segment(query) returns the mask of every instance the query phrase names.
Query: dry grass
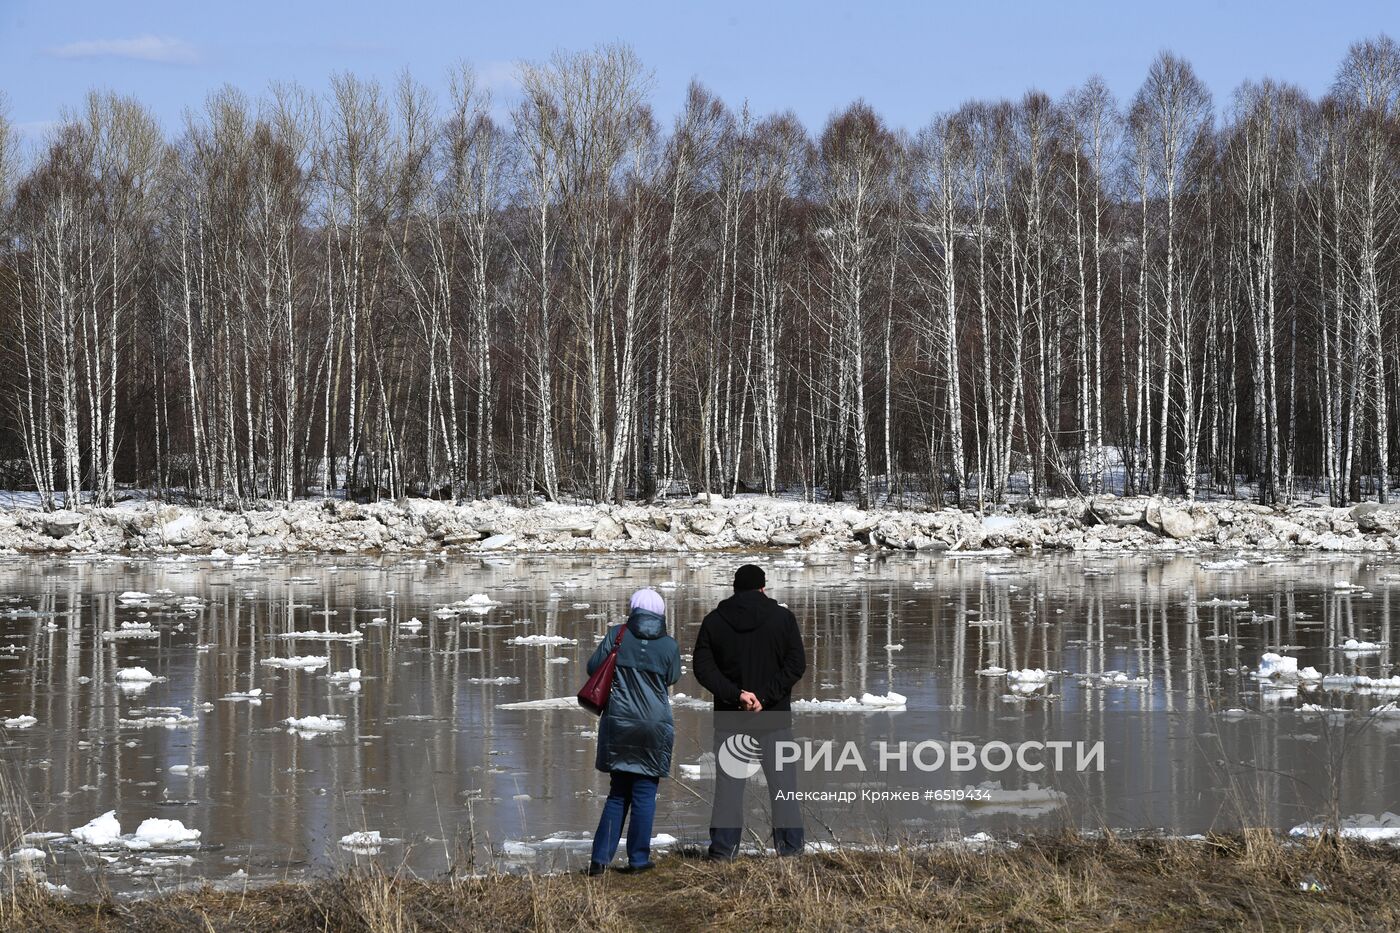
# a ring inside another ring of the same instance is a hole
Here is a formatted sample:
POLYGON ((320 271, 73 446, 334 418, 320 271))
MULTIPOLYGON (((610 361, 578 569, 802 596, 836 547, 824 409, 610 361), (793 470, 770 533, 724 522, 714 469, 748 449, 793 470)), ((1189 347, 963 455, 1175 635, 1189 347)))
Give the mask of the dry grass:
POLYGON ((949 848, 881 855, 823 854, 791 860, 745 859, 723 866, 688 857, 667 857, 654 872, 638 876, 504 875, 454 881, 425 881, 368 871, 305 884, 279 884, 236 892, 208 890, 130 902, 65 903, 25 884, 8 890, 0 901, 0 928, 8 930, 99 931, 336 931, 372 933, 477 929, 562 930, 944 930, 1392 929, 1400 926, 1400 854, 1389 849, 1322 843, 1290 846, 1271 836, 1256 834, 1203 841, 1060 838, 1027 840, 1019 849, 978 852, 949 848), (1300 890, 1300 881, 1310 875, 1325 887, 1320 893, 1300 890))

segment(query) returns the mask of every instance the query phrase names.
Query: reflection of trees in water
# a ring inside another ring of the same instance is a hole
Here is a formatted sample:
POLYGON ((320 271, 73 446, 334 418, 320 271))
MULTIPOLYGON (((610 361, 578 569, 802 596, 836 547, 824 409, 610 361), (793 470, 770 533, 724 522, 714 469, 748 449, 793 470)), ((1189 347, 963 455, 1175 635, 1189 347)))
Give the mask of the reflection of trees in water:
MULTIPOLYGON (((576 711, 496 711, 496 703, 572 695, 597 635, 622 616, 627 595, 640 584, 662 586, 672 629, 688 655, 699 620, 724 594, 737 556, 639 557, 611 555, 438 560, 325 557, 242 566, 226 561, 17 559, 0 563, 0 620, 10 649, 0 653, 0 713, 36 716, 37 726, 11 735, 3 753, 22 775, 42 830, 66 830, 114 807, 125 822, 173 813, 227 853, 248 853, 262 868, 325 859, 345 833, 368 828, 411 840, 416 869, 444 867, 475 844, 479 856, 506 839, 537 838, 590 823, 598 784, 592 769, 594 719, 576 711), (122 730, 117 721, 142 707, 173 707, 197 720, 187 728, 122 730), (302 740, 278 726, 287 716, 345 715, 343 732, 302 740), (137 697, 117 691, 115 672, 139 664, 165 679, 137 697), (315 673, 269 669, 262 659, 324 653, 330 664, 315 673), (485 614, 438 615, 436 611, 480 591, 501 603, 485 614), (579 640, 575 647, 509 646, 515 634, 555 634, 579 640), (104 638, 137 620, 155 623, 159 639, 104 638), (283 639, 282 633, 355 630, 362 641, 283 639), (325 677, 353 666, 364 672, 358 694, 325 677), (176 764, 210 767, 207 775, 170 775, 176 764), (258 705, 220 698, 261 688, 258 705), (125 604, 116 595, 133 589, 151 599, 125 604), (414 616, 425 622, 415 635, 397 624, 414 616), (469 683, 517 677, 519 684, 469 683)), ((1369 710, 1390 696, 1264 687, 1248 675, 1265 649, 1280 650, 1325 673, 1390 674, 1391 597, 1380 568, 1354 557, 1255 564, 1233 572, 1203 571, 1197 558, 1056 556, 1013 558, 811 555, 799 567, 772 565, 769 593, 795 610, 808 641, 812 667, 798 694, 826 699, 899 691, 913 710, 938 710, 951 730, 1072 715, 1114 733, 1112 751, 1127 783, 1089 783, 1086 808, 1111 822, 1136 792, 1164 826, 1237 825, 1245 814, 1280 827, 1310 819, 1329 794, 1357 813, 1386 808, 1370 798, 1375 776, 1391 766, 1388 740, 1400 720, 1378 719, 1368 732, 1339 730, 1327 716, 1306 720, 1292 711, 1304 703, 1369 710), (1010 701, 1007 678, 977 673, 993 668, 1054 671, 1045 686, 1010 701), (1330 649, 1349 638, 1382 642, 1382 651, 1354 656, 1330 649), (1248 711, 1236 725, 1204 715, 1232 707, 1248 711), (1273 772, 1307 766, 1310 787, 1273 772), (1213 747, 1231 728, 1252 743, 1213 747), (1146 685, 1104 683, 1115 670, 1146 685), (1130 729, 1127 712, 1161 716, 1130 729), (1187 717, 1179 734, 1169 731, 1167 713, 1187 717), (1338 787, 1318 791, 1331 767, 1338 787), (1371 589, 1336 589, 1342 578, 1371 589)), ((677 781, 662 802, 663 819, 703 827, 705 784, 677 781)), ((707 716, 678 703, 676 761, 695 762, 707 744, 707 716)), ((679 692, 700 697, 687 660, 679 692)))

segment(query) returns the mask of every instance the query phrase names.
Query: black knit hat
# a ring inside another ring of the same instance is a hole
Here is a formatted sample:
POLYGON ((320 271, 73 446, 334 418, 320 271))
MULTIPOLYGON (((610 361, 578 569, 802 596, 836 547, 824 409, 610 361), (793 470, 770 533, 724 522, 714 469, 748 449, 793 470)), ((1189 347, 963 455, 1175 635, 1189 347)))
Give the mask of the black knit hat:
POLYGON ((751 564, 747 564, 740 567, 734 574, 733 587, 736 593, 762 589, 766 586, 766 576, 764 571, 761 567, 751 564))

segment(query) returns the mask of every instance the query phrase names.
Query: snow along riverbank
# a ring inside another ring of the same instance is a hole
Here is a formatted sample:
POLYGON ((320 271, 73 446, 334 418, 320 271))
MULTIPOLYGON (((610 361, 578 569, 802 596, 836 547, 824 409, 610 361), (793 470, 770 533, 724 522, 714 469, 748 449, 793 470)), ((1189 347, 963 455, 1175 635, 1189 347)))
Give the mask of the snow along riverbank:
POLYGON ((542 505, 521 509, 496 499, 455 505, 422 499, 362 504, 335 502, 260 503, 238 511, 134 501, 111 507, 43 513, 28 507, 0 508, 0 553, 94 553, 161 551, 245 553, 459 551, 686 551, 766 548, 817 551, 875 549, 957 553, 998 548, 1119 552, 1198 549, 1315 550, 1354 552, 1400 551, 1400 507, 1369 503, 1348 509, 1306 504, 1276 509, 1235 501, 1196 503, 1150 498, 1098 497, 1092 500, 1051 500, 1039 508, 983 516, 951 508, 919 510, 859 510, 848 505, 745 496, 729 499, 684 499, 656 505, 542 505))

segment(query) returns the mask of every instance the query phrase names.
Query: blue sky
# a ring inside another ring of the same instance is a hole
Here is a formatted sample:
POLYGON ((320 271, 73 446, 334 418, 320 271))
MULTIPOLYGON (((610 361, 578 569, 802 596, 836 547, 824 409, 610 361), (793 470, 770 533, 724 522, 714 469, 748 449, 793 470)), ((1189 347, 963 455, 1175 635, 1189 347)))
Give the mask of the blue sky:
POLYGON ((696 76, 733 105, 747 99, 759 114, 791 107, 813 130, 836 108, 862 96, 895 125, 913 129, 967 99, 1018 96, 1032 86, 1057 96, 1092 73, 1102 74, 1121 99, 1132 95, 1155 53, 1168 48, 1191 59, 1222 105, 1241 80, 1273 75, 1316 93, 1326 90, 1350 41, 1382 32, 1400 36, 1400 4, 1383 0, 1344 2, 1180 0, 1167 4, 1088 2, 877 2, 682 0, 643 2, 521 2, 362 2, 358 0, 242 0, 212 3, 129 0, 0 0, 0 88, 10 96, 11 117, 33 138, 93 86, 137 95, 173 134, 186 107, 198 107, 208 93, 226 82, 258 94, 273 80, 294 80, 319 90, 338 69, 389 80, 403 68, 439 89, 452 62, 470 60, 506 105, 513 93, 512 63, 617 40, 629 42, 654 72, 653 104, 660 114, 673 115, 689 80, 696 76))

